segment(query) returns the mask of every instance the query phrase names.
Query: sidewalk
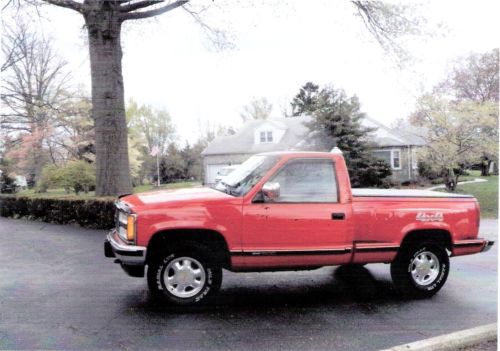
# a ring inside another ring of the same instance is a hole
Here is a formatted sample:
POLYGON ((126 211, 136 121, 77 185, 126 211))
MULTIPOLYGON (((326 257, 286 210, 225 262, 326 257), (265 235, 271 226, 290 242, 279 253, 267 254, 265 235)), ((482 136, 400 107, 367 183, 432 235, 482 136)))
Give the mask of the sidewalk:
MULTIPOLYGON (((489 180, 478 178, 473 179, 475 180, 468 181, 458 182, 458 185, 468 184, 475 183, 487 182, 489 180)), ((427 190, 433 190, 443 188, 445 188, 445 185, 439 185, 424 189, 427 190)))

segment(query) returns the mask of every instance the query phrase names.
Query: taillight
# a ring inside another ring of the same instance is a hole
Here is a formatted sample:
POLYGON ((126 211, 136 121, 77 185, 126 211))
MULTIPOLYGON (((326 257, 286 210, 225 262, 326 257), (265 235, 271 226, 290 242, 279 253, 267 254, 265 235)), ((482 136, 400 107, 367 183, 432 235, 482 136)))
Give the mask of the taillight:
POLYGON ((475 201, 476 215, 476 225, 477 233, 479 233, 480 223, 480 207, 478 201, 475 201))

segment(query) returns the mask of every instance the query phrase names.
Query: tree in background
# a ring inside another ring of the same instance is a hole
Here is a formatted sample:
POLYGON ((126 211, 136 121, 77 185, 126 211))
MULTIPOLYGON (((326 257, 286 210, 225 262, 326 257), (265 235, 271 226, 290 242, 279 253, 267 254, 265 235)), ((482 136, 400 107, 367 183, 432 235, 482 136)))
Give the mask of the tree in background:
POLYGON ((420 135, 427 142, 421 154, 422 158, 426 159, 432 169, 443 176, 447 190, 452 191, 456 190, 459 176, 464 165, 478 162, 482 154, 488 154, 498 160, 498 103, 479 103, 471 101, 452 101, 434 95, 425 95, 419 99, 418 110, 409 118, 412 124, 421 127, 424 132, 420 135))
MULTIPOLYGON (((335 89, 331 87, 325 87, 319 91, 311 101, 311 104, 304 105, 306 110, 312 114, 312 121, 305 124, 311 131, 308 142, 311 148, 315 150, 329 151, 335 147, 340 148, 344 155, 353 187, 370 186, 384 186, 387 181, 387 177, 391 175, 390 166, 384 161, 374 158, 369 151, 370 144, 369 139, 369 133, 373 130, 362 127, 360 123, 365 114, 360 111, 360 103, 356 96, 348 97, 342 89, 335 89)), ((312 83, 308 85, 314 87, 312 83)))
POLYGON ((444 94, 448 94, 461 101, 471 101, 479 103, 494 102, 498 103, 499 99, 499 49, 497 48, 485 53, 472 53, 466 57, 458 59, 448 76, 444 81, 437 86, 436 90, 444 94))
POLYGON ((481 176, 488 176, 493 163, 497 164, 493 171, 498 172, 498 127, 499 49, 484 53, 473 53, 465 57, 457 59, 450 72, 441 83, 434 88, 432 94, 424 94, 419 100, 417 109, 409 118, 410 124, 425 128, 413 131, 429 143, 424 149, 424 153, 433 159, 428 162, 432 172, 444 175, 445 182, 448 190, 454 191, 459 176, 463 171, 463 167, 473 164, 481 164, 481 176))
POLYGON ((250 103, 243 107, 243 111, 239 114, 245 123, 250 120, 265 119, 269 118, 273 108, 273 105, 264 97, 260 98, 251 100, 250 103))
POLYGON ((166 153, 161 157, 160 162, 160 177, 162 183, 170 183, 175 181, 180 180, 186 179, 185 167, 186 167, 181 150, 177 146, 174 142, 168 145, 166 153))
POLYGON ((155 146, 159 146, 160 154, 164 154, 170 144, 175 138, 175 129, 170 114, 164 109, 155 109, 148 105, 143 104, 139 105, 131 98, 128 103, 126 114, 129 132, 136 133, 145 143, 145 145, 149 151, 155 146))
POLYGON ((203 161, 201 153, 205 149, 208 144, 205 140, 200 139, 192 145, 186 142, 185 147, 181 151, 181 156, 185 163, 184 171, 186 179, 194 179, 199 180, 203 179, 203 161))
POLYGON ((156 177, 156 160, 149 154, 154 146, 158 147, 160 155, 165 155, 170 144, 175 141, 175 129, 170 114, 165 110, 154 109, 150 106, 144 104, 140 105, 132 99, 128 102, 126 114, 128 125, 129 162, 133 184, 142 184, 144 179, 151 179, 156 177))
POLYGON ((318 107, 319 94, 320 92, 319 86, 311 82, 307 82, 305 85, 300 88, 299 92, 293 99, 291 103, 292 111, 292 116, 299 116, 305 114, 310 114, 315 111, 318 107))
POLYGON ((427 26, 427 20, 422 16, 418 15, 417 4, 409 2, 392 2, 376 0, 351 0, 357 11, 357 16, 361 19, 363 24, 372 36, 384 50, 388 56, 392 56, 401 65, 409 61, 410 56, 405 46, 405 41, 409 36, 428 35, 426 32, 427 26))
MULTIPOLYGON (((497 48, 488 52, 482 53, 472 53, 466 57, 458 59, 447 78, 438 86, 437 90, 449 95, 453 96, 456 101, 467 101, 474 102, 478 104, 498 104, 499 98, 499 49, 497 48)), ((481 176, 489 176, 491 167, 494 162, 496 163, 495 172, 498 173, 498 153, 496 147, 493 152, 487 147, 478 153, 478 160, 475 162, 481 162, 481 176)), ((497 129, 489 131, 483 129, 487 141, 496 135, 497 129)), ((493 129, 498 127, 492 125, 493 129)))
POLYGON ((58 119, 70 94, 67 93, 68 75, 65 62, 57 56, 52 48, 49 40, 30 30, 28 25, 19 20, 14 27, 4 27, 5 31, 2 43, 2 53, 6 57, 10 54, 9 64, 4 65, 2 75, 2 90, 1 99, 3 107, 0 117, 0 124, 3 134, 11 134, 17 136, 10 141, 17 143, 16 148, 21 159, 20 170, 36 181, 40 175, 41 170, 48 158, 54 158, 49 140, 58 132, 58 119))
MULTIPOLYGON (((132 0, 128 1, 114 0, 86 0, 82 2, 71 0, 42 0, 47 3, 76 11, 83 16, 88 35, 91 69, 93 116, 95 122, 97 185, 96 194, 100 196, 109 195, 118 195, 131 192, 131 185, 128 162, 127 129, 126 122, 122 71, 121 26, 125 21, 136 20, 154 17, 179 8, 186 10, 202 27, 218 47, 226 46, 224 32, 213 29, 202 22, 198 12, 189 9, 188 4, 189 0, 165 1, 161 0, 132 0)), ((403 57, 405 51, 398 40, 408 34, 415 34, 422 26, 422 19, 414 14, 413 8, 409 5, 399 5, 387 4, 381 1, 370 1, 360 0, 351 2, 358 11, 357 15, 368 30, 386 51, 393 52, 398 56, 403 57)), ((8 4, 21 4, 20 0, 9 0, 8 4)), ((31 0, 30 3, 37 3, 37 0, 31 0)))
POLYGON ((91 69, 92 99, 93 108, 92 113, 95 124, 95 142, 97 183, 96 196, 117 195, 133 192, 129 169, 128 145, 122 70, 121 26, 125 21, 136 20, 154 17, 179 8, 183 8, 198 22, 203 24, 203 28, 214 42, 222 43, 223 32, 211 28, 202 22, 198 12, 190 9, 186 5, 188 0, 169 1, 157 0, 122 1, 116 0, 86 0, 82 2, 71 0, 42 0, 47 3, 76 11, 82 15, 87 29, 91 69))

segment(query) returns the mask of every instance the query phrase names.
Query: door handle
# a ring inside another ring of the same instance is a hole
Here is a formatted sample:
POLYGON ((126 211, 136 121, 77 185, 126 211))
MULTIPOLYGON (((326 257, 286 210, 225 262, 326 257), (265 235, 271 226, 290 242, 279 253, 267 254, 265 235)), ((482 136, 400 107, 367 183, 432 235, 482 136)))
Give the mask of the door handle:
POLYGON ((331 219, 334 220, 344 220, 345 218, 345 213, 332 213, 331 215, 331 219))

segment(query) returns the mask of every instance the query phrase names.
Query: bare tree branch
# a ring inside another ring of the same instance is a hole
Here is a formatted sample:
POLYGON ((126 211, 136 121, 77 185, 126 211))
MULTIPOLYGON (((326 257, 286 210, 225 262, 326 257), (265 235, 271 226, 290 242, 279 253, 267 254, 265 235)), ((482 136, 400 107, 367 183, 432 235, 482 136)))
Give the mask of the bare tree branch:
POLYGON ((134 3, 130 3, 126 5, 122 5, 120 8, 120 12, 129 12, 137 10, 143 8, 151 6, 156 4, 160 4, 164 2, 164 0, 142 0, 144 1, 139 1, 134 3))
POLYGON ((152 17, 168 12, 174 9, 182 6, 189 2, 189 0, 179 0, 170 4, 163 6, 159 8, 147 11, 139 12, 129 12, 121 15, 120 18, 121 20, 140 19, 152 17))
MULTIPOLYGON (((5 57, 4 62, 2 62, 1 68, 0 72, 3 72, 24 58, 24 54, 21 49, 21 44, 24 40, 26 35, 26 31, 24 27, 24 29, 18 32, 14 39, 9 46, 5 46, 5 42, 2 42, 2 51, 5 57)), ((5 24, 2 32, 11 34, 12 31, 13 30, 6 25, 5 24)))
POLYGON ((226 31, 215 28, 209 25, 202 19, 200 14, 205 11, 208 7, 203 7, 200 11, 196 11, 192 9, 187 6, 182 7, 182 9, 187 12, 202 29, 210 42, 214 46, 216 50, 221 51, 234 48, 234 44, 228 36, 226 31))
POLYGON ((81 3, 71 0, 43 0, 43 1, 57 6, 71 9, 81 13, 83 13, 85 9, 85 6, 81 3))
POLYGON ((404 36, 424 34, 423 29, 426 23, 426 19, 416 14, 413 4, 407 3, 396 4, 375 0, 351 0, 351 2, 357 10, 357 16, 361 18, 364 26, 381 47, 389 54, 403 62, 410 57, 401 40, 404 36))

